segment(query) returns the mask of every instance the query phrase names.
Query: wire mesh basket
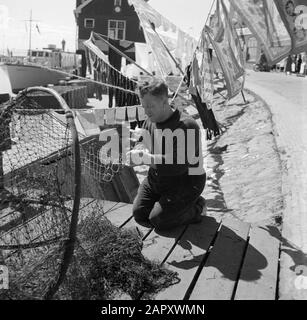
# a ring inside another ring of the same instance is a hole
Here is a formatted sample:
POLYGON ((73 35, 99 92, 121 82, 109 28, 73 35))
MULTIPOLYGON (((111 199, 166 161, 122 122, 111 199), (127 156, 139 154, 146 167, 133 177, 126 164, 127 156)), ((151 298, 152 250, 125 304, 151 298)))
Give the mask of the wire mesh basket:
POLYGON ((24 90, 13 100, 1 106, 0 115, 0 250, 3 261, 9 270, 10 280, 10 290, 5 293, 10 298, 25 299, 29 298, 48 299, 52 298, 63 280, 73 254, 79 213, 81 186, 81 171, 80 148, 78 135, 75 125, 73 114, 63 98, 54 90, 47 88, 36 87, 24 90), (42 91, 53 95, 57 100, 65 115, 64 119, 50 110, 44 110, 36 103, 29 98, 29 94, 38 91, 42 91))

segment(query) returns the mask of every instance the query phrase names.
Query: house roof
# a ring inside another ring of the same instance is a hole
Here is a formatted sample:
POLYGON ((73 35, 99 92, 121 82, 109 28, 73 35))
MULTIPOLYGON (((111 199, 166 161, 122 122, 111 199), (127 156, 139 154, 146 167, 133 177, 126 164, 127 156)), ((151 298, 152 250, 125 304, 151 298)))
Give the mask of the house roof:
POLYGON ((94 0, 84 0, 86 1, 82 1, 84 2, 80 4, 74 11, 75 17, 78 18, 79 14, 83 11, 81 10, 93 1, 94 0))
MULTIPOLYGON (((84 0, 86 1, 82 1, 84 2, 80 4, 74 11, 75 17, 78 18, 79 14, 83 11, 81 10, 93 1, 94 0, 84 0)), ((143 1, 147 2, 150 0, 145 0, 143 1)))

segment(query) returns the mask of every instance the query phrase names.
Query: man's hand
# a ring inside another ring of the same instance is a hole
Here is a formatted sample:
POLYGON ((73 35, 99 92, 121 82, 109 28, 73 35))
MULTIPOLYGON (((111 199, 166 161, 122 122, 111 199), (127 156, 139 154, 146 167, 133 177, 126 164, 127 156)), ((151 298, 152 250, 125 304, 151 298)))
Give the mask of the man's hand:
POLYGON ((149 151, 148 149, 140 149, 136 150, 132 150, 126 153, 127 165, 128 165, 132 167, 143 165, 150 165, 152 161, 152 156, 149 151))
POLYGON ((130 130, 131 137, 130 140, 133 144, 133 146, 137 146, 139 150, 140 149, 146 149, 150 150, 151 148, 151 144, 150 146, 151 141, 147 141, 146 137, 144 140, 144 137, 149 136, 149 132, 148 134, 147 130, 141 128, 137 128, 134 130, 130 130), (143 138, 142 140, 140 139, 143 138))
POLYGON ((138 128, 134 129, 136 130, 131 130, 130 128, 131 137, 131 141, 133 141, 138 142, 142 135, 145 130, 146 129, 138 128))

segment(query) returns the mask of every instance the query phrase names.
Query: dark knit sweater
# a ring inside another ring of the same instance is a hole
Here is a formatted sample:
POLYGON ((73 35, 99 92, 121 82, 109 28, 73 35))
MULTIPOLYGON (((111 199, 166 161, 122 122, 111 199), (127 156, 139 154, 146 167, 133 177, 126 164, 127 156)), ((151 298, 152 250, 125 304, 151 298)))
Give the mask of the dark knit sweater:
MULTIPOLYGON (((154 144, 154 135, 155 129, 161 129, 163 133, 164 129, 170 129, 172 133, 178 129, 182 129, 184 133, 184 141, 179 141, 178 148, 184 148, 184 164, 177 164, 177 139, 175 134, 173 140, 173 164, 166 164, 165 160, 160 164, 154 164, 150 166, 156 171, 158 176, 163 177, 168 177, 181 176, 188 175, 189 168, 194 168, 199 166, 199 161, 195 164, 190 164, 188 160, 188 149, 187 145, 188 141, 187 136, 187 129, 195 129, 195 148, 192 148, 195 157, 198 157, 203 152, 199 148, 199 127, 195 120, 191 118, 176 110, 169 119, 164 122, 160 123, 153 123, 148 119, 144 122, 143 129, 149 131, 152 141, 152 147, 153 149, 154 144)), ((162 141, 162 155, 165 156, 166 139, 163 137, 162 141)), ((151 153, 156 154, 161 154, 161 152, 151 149, 151 153)), ((170 143, 171 139, 167 142, 170 143)))

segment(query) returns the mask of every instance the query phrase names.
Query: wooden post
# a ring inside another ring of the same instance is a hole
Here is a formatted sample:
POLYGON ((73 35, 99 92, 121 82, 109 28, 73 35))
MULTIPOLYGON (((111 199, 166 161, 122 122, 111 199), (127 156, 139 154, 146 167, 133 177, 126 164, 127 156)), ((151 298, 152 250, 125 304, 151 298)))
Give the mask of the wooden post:
POLYGON ((245 97, 243 90, 241 90, 241 92, 243 99, 244 103, 247 104, 248 103, 245 97))
POLYGON ((151 26, 153 30, 159 39, 159 40, 169 55, 172 60, 175 64, 177 68, 180 72, 182 75, 183 76, 184 76, 184 72, 181 68, 179 64, 172 54, 169 50, 168 48, 157 32, 156 32, 154 23, 151 23, 151 26))
POLYGON ((173 99, 172 97, 172 102, 174 102, 174 101, 178 95, 179 93, 179 91, 184 81, 184 77, 183 76, 178 87, 175 93, 174 94, 173 99))
POLYGON ((209 19, 214 5, 216 1, 217 0, 213 0, 211 6, 206 20, 205 25, 207 25, 209 19))

